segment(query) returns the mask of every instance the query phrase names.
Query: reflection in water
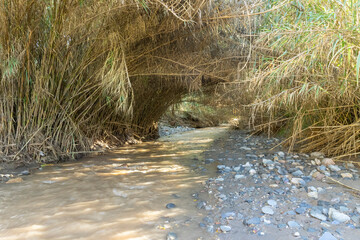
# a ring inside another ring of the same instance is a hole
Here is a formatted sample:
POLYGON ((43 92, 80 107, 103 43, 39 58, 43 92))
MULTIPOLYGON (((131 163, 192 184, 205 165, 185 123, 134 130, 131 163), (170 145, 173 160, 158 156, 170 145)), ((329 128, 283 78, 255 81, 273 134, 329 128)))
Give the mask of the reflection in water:
POLYGON ((2 185, 0 187, 0 239, 109 239, 164 239, 168 231, 178 232, 179 239, 195 239, 200 236, 207 236, 197 225, 204 216, 196 209, 190 194, 199 190, 202 182, 215 172, 212 165, 206 176, 193 171, 193 165, 201 161, 201 152, 210 145, 213 139, 225 132, 227 128, 209 128, 165 137, 159 141, 124 147, 103 156, 93 156, 74 162, 48 167, 25 178, 25 182, 2 185), (166 209, 165 205, 170 202, 177 204, 175 209, 166 209))

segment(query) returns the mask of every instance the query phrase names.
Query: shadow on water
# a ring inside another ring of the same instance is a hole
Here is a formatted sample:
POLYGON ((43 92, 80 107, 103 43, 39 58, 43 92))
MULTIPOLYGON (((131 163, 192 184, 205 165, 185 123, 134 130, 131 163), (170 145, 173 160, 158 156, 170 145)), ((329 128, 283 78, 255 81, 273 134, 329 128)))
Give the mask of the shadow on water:
POLYGON ((215 174, 215 164, 207 165, 207 172, 197 171, 197 166, 202 165, 203 159, 202 152, 211 145, 213 140, 226 132, 226 127, 202 129, 165 137, 156 142, 150 142, 132 146, 122 147, 104 156, 92 156, 81 160, 48 167, 25 178, 24 182, 4 185, 0 186, 0 239, 143 239, 164 239, 167 233, 171 231, 178 233, 179 239, 195 239, 201 236, 206 236, 206 232, 197 227, 204 213, 195 208, 196 204, 191 194, 201 189, 201 183, 208 178, 215 174), (172 209, 166 209, 166 204, 171 202, 177 206, 172 209))

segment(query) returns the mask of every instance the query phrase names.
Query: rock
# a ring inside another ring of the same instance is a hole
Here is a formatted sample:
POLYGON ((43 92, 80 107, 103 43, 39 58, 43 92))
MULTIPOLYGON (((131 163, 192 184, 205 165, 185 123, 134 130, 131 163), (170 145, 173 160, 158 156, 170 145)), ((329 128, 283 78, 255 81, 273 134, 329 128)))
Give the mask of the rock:
POLYGON ((25 170, 21 172, 20 175, 30 175, 30 172, 27 170, 25 170))
POLYGON ((327 219, 328 218, 319 211, 313 209, 313 210, 310 211, 310 216, 311 216, 322 221, 326 221, 327 219))
POLYGON ((274 200, 271 199, 267 201, 268 204, 273 207, 277 206, 277 202, 274 200))
POLYGON ((270 207, 266 206, 262 208, 262 212, 265 214, 273 215, 274 213, 273 209, 270 207))
POLYGON ((166 206, 167 209, 171 209, 176 207, 177 206, 173 203, 168 203, 166 206))
POLYGON ((263 159, 262 161, 264 166, 274 165, 274 162, 271 160, 267 159, 263 159))
POLYGON ((337 172, 341 170, 337 165, 329 165, 328 168, 332 171, 337 172))
POLYGON ((330 208, 329 211, 329 217, 334 220, 339 221, 341 223, 345 223, 349 221, 350 219, 350 217, 349 216, 345 214, 340 212, 337 210, 333 208, 330 208))
POLYGON ((222 232, 227 232, 231 231, 231 227, 226 225, 221 225, 220 228, 222 232))
POLYGON ((247 177, 244 175, 240 175, 238 174, 234 176, 235 180, 244 179, 247 177))
POLYGON ((295 212, 299 214, 304 214, 307 210, 309 208, 303 207, 299 207, 295 209, 295 212))
POLYGON ((352 179, 353 177, 354 176, 350 173, 341 173, 341 177, 343 178, 347 178, 352 179))
POLYGON ((245 163, 247 164, 241 165, 245 168, 251 168, 253 165, 248 162, 245 163))
POLYGON ((239 170, 240 172, 241 167, 234 167, 234 171, 238 172, 239 170))
POLYGON ((318 199, 318 193, 316 192, 310 192, 306 195, 308 195, 308 197, 316 199, 318 199))
POLYGON ((326 232, 318 239, 321 240, 337 240, 337 238, 335 238, 330 232, 326 232))
POLYGON ((249 225, 257 225, 261 223, 261 219, 257 217, 253 217, 253 218, 248 219, 244 221, 244 224, 249 225))
POLYGON ((224 212, 226 213, 222 213, 221 216, 223 219, 233 219, 236 215, 236 213, 234 212, 224 212))
POLYGON ((255 175, 257 173, 255 169, 250 169, 249 172, 250 175, 255 175))
POLYGON ((286 228, 286 224, 279 224, 276 226, 280 229, 286 228))
POLYGON ((306 182, 301 178, 292 178, 291 180, 291 184, 292 183, 296 185, 306 185, 306 182))
POLYGON ((322 161, 322 165, 327 166, 331 165, 335 165, 335 161, 334 163, 333 159, 329 158, 324 158, 322 161))
POLYGON ((298 177, 302 176, 303 175, 304 175, 302 171, 300 170, 298 170, 294 172, 293 171, 292 175, 298 177))
POLYGON ((301 228, 300 224, 299 224, 295 221, 290 221, 286 224, 291 228, 293 229, 297 229, 301 228))
POLYGON ((311 176, 314 178, 319 181, 321 181, 325 176, 325 175, 317 171, 311 176))
POLYGON ((293 237, 300 237, 301 236, 299 232, 295 232, 293 235, 295 236, 293 237))
POLYGON ((214 227, 212 225, 207 227, 207 232, 212 233, 214 232, 214 227))
POLYGON ((170 232, 169 234, 168 232, 166 239, 169 240, 177 240, 178 238, 177 239, 177 234, 176 233, 170 232))
POLYGON ((324 154, 321 152, 312 152, 310 155, 310 157, 315 158, 324 158, 324 154))
POLYGON ((281 151, 280 150, 277 154, 280 158, 284 158, 285 157, 285 153, 281 151))

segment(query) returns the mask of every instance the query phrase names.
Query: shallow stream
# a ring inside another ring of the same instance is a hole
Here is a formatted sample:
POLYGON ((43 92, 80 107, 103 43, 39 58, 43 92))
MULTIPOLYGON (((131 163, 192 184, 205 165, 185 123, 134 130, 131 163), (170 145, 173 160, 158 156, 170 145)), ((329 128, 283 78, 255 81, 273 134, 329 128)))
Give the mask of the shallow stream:
POLYGON ((137 145, 123 147, 101 156, 92 156, 73 162, 44 167, 43 170, 38 170, 25 177, 23 182, 0 185, 0 239, 8 240, 29 239, 165 239, 168 232, 176 232, 180 239, 196 239, 205 233, 196 225, 204 216, 196 208, 196 204, 191 194, 201 190, 203 182, 215 174, 216 165, 211 164, 207 165, 207 171, 197 171, 196 166, 203 160, 202 152, 208 148, 214 140, 227 132, 225 127, 203 129, 181 133, 165 137, 156 142, 149 142, 137 145), (171 210, 165 207, 169 203, 173 203, 177 206, 171 210))

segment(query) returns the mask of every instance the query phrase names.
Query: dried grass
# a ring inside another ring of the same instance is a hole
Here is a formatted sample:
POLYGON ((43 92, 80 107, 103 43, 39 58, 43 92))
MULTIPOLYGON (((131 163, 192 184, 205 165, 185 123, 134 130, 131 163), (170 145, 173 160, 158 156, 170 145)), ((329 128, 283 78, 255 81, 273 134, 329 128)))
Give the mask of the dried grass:
MULTIPOLYGON (((96 1, 53 0, 47 1, 25 0, 3 0, 0 4, 0 160, 11 162, 47 161, 68 157, 75 157, 76 153, 89 151, 92 144, 98 140, 111 139, 120 142, 130 135, 141 137, 152 131, 154 124, 170 105, 180 101, 183 95, 190 91, 200 89, 202 76, 224 82, 234 79, 234 68, 238 64, 235 60, 239 55, 241 47, 231 45, 232 41, 237 40, 249 23, 242 19, 228 18, 224 16, 244 15, 252 11, 250 6, 244 2, 231 1, 225 2, 220 1, 190 0, 179 1, 171 0, 119 0, 96 1)), ((259 2, 254 1, 254 7, 259 2)))

